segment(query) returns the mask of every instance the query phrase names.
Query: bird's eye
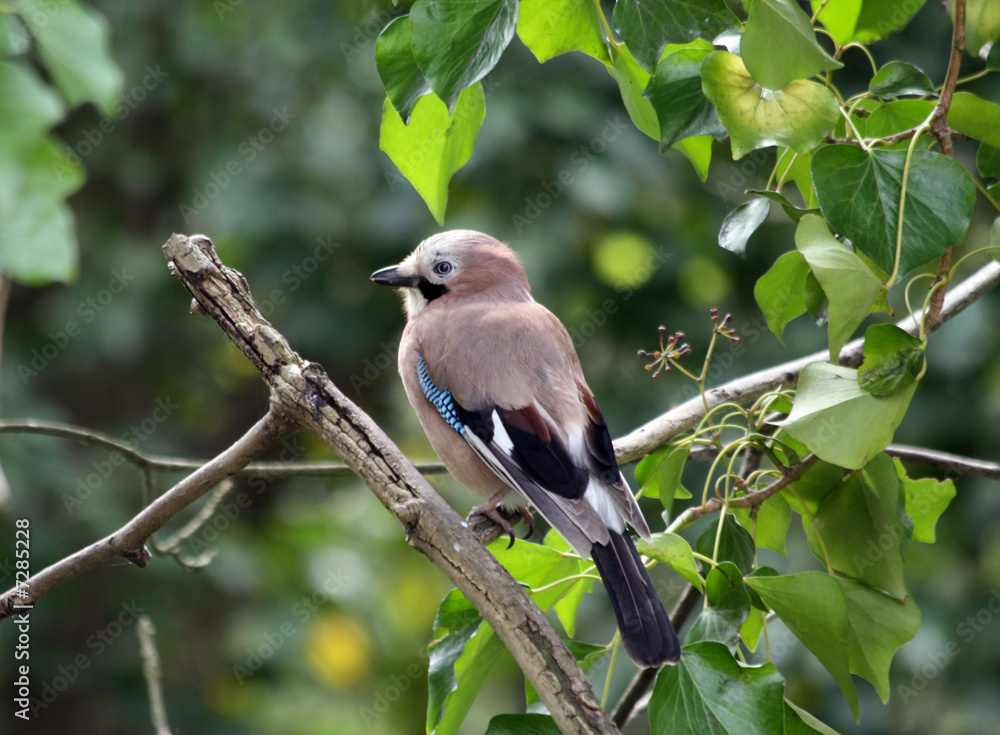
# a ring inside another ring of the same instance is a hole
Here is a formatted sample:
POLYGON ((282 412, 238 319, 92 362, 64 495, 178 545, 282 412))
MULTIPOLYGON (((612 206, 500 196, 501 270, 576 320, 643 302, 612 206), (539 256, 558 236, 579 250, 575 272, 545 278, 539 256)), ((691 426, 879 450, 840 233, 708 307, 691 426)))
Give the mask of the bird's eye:
POLYGON ((449 262, 445 261, 441 261, 434 265, 433 270, 437 275, 445 276, 451 272, 454 266, 449 262))

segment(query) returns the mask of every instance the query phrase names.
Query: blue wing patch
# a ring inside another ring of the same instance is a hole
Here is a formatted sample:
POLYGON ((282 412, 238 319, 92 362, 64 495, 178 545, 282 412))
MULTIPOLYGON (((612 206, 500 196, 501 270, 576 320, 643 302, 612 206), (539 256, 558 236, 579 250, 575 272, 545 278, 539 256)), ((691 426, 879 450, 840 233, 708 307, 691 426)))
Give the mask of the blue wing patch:
POLYGON ((425 396, 434 406, 445 421, 460 434, 465 435, 466 427, 460 419, 454 401, 450 392, 441 390, 433 381, 428 372, 424 358, 418 354, 417 374, 420 385, 425 396))

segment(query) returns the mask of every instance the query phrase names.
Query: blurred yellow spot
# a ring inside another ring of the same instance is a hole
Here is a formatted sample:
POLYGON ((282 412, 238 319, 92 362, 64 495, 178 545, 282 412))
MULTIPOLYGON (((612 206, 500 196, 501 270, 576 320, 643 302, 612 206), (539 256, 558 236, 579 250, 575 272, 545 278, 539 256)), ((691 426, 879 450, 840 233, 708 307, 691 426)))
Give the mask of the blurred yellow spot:
POLYGON ((728 298, 731 291, 731 283, 729 275, 713 259, 704 257, 695 257, 688 260, 682 265, 677 279, 679 295, 687 303, 692 306, 701 308, 714 306, 721 307, 723 302, 728 298))
POLYGON ((593 256, 593 267, 598 278, 610 286, 617 288, 636 288, 646 283, 650 278, 657 265, 652 245, 649 239, 637 233, 628 231, 619 231, 611 233, 600 240, 596 245, 593 256))
POLYGON ((438 589, 428 584, 417 572, 400 577, 393 587, 395 603, 386 609, 398 629, 407 633, 422 631, 426 632, 433 623, 440 597, 438 589))
POLYGON ((339 688, 349 688, 357 686, 369 678, 371 667, 371 642, 365 629, 353 618, 341 612, 332 612, 319 617, 312 625, 303 643, 304 657, 315 673, 330 684, 339 688))

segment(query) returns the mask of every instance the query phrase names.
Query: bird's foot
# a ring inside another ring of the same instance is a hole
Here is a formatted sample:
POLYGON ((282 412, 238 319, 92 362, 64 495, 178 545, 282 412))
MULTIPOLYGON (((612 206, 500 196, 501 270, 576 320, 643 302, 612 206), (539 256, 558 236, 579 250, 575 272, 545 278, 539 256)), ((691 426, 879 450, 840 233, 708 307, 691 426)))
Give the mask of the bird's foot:
POLYGON ((521 516, 528 529, 524 537, 526 539, 530 537, 534 532, 534 528, 535 528, 533 516, 526 505, 519 508, 521 516))
MULTIPOLYGON (((516 537, 510 522, 497 508, 507 494, 507 490, 496 494, 485 503, 474 508, 470 512, 468 517, 469 521, 476 516, 482 516, 497 524, 510 539, 508 549, 512 547, 516 537)), ((526 538, 534 532, 534 519, 528 508, 523 506, 517 511, 528 527, 528 532, 525 537, 526 538)))

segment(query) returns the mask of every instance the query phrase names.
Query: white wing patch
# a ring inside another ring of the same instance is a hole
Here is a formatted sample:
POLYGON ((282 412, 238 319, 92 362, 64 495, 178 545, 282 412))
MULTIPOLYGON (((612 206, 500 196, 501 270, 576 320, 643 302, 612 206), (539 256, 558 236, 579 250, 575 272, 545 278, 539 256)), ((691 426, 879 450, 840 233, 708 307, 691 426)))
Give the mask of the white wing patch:
POLYGON ((595 510, 609 529, 622 533, 626 530, 624 520, 615 503, 608 488, 596 478, 592 477, 585 492, 584 497, 595 510))
POLYGON ((494 428, 492 442, 498 446, 508 457, 513 457, 514 448, 514 444, 507 431, 497 411, 495 409, 492 413, 492 419, 494 428))

